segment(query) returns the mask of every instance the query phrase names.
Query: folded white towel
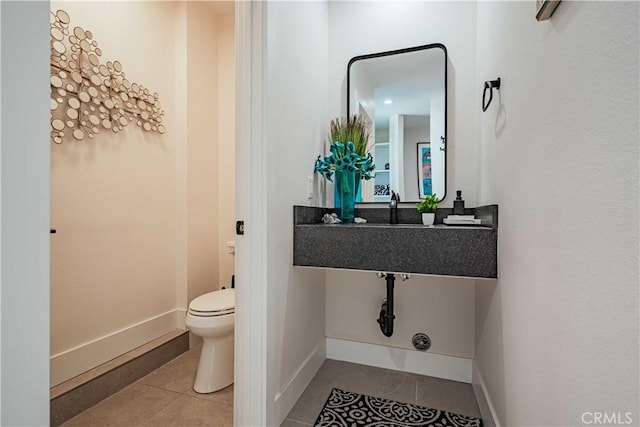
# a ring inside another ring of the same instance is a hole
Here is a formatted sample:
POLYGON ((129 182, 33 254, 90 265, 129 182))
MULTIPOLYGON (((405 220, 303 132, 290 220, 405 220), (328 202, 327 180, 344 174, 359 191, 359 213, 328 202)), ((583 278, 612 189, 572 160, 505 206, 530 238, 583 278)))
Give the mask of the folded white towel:
POLYGON ((447 218, 451 220, 474 220, 476 216, 472 215, 448 215, 447 218))
POLYGON ((480 225, 482 220, 478 219, 472 219, 474 218, 466 219, 456 219, 458 218, 451 219, 451 216, 447 216, 449 217, 443 219, 444 224, 449 225, 480 225))

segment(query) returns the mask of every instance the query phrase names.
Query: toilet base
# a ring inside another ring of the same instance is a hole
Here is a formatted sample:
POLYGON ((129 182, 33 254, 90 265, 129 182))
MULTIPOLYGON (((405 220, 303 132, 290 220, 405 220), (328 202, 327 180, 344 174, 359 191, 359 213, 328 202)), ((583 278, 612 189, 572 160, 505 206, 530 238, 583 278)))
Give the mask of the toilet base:
POLYGON ((232 384, 234 380, 234 335, 232 334, 220 337, 203 338, 203 344, 196 376, 193 388, 195 392, 203 394, 210 393, 220 390, 232 384))

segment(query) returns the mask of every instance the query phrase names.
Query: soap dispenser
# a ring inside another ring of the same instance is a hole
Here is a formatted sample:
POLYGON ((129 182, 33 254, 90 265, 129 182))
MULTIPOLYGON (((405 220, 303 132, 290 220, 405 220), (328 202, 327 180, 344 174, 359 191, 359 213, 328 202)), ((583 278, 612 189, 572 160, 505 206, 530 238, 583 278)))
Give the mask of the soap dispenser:
POLYGON ((457 190, 456 193, 456 198, 453 203, 453 214, 456 215, 464 215, 464 201, 462 198, 461 194, 461 190, 457 190))
POLYGON ((390 210, 390 219, 389 223, 392 224, 397 224, 399 223, 398 216, 398 204, 400 200, 400 199, 399 195, 392 191, 391 199, 389 204, 390 210))

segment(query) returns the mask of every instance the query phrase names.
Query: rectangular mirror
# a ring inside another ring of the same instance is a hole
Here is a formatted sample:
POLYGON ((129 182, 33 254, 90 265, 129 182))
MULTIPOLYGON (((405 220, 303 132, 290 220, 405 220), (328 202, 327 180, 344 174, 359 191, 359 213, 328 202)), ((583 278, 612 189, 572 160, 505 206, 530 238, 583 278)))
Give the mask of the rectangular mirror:
POLYGON ((349 61, 347 80, 347 115, 358 114, 371 124, 370 152, 376 165, 375 178, 362 182, 359 203, 388 202, 392 191, 399 193, 402 202, 416 202, 428 194, 436 194, 441 201, 446 196, 447 90, 447 50, 441 43, 421 46, 354 57, 349 61))

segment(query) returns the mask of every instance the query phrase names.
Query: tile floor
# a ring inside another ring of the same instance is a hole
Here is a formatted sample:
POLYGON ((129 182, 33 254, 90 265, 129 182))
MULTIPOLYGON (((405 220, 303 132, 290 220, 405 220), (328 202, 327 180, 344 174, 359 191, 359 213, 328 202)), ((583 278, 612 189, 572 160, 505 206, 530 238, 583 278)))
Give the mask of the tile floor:
MULTIPOLYGON (((80 426, 116 426, 120 427, 139 426, 163 427, 168 426, 233 426, 233 385, 213 394, 200 395, 194 392, 192 387, 201 347, 196 347, 164 365, 131 385, 64 423, 63 427, 80 426)), ((324 363, 310 384, 287 416, 281 427, 300 427, 313 425, 333 387, 355 392, 449 411, 475 417, 480 416, 471 384, 462 383, 328 359, 324 363)))
POLYGON ((378 368, 346 362, 327 359, 293 408, 287 416, 281 427, 300 427, 313 425, 333 387, 348 391, 439 409, 474 417, 480 417, 479 411, 471 384, 469 384, 378 368))
POLYGON ((213 426, 220 427, 233 426, 233 385, 213 394, 197 394, 192 388, 201 348, 198 346, 167 363, 129 386, 62 424, 62 426, 100 426, 135 427, 150 426, 156 427, 173 426, 213 426))

